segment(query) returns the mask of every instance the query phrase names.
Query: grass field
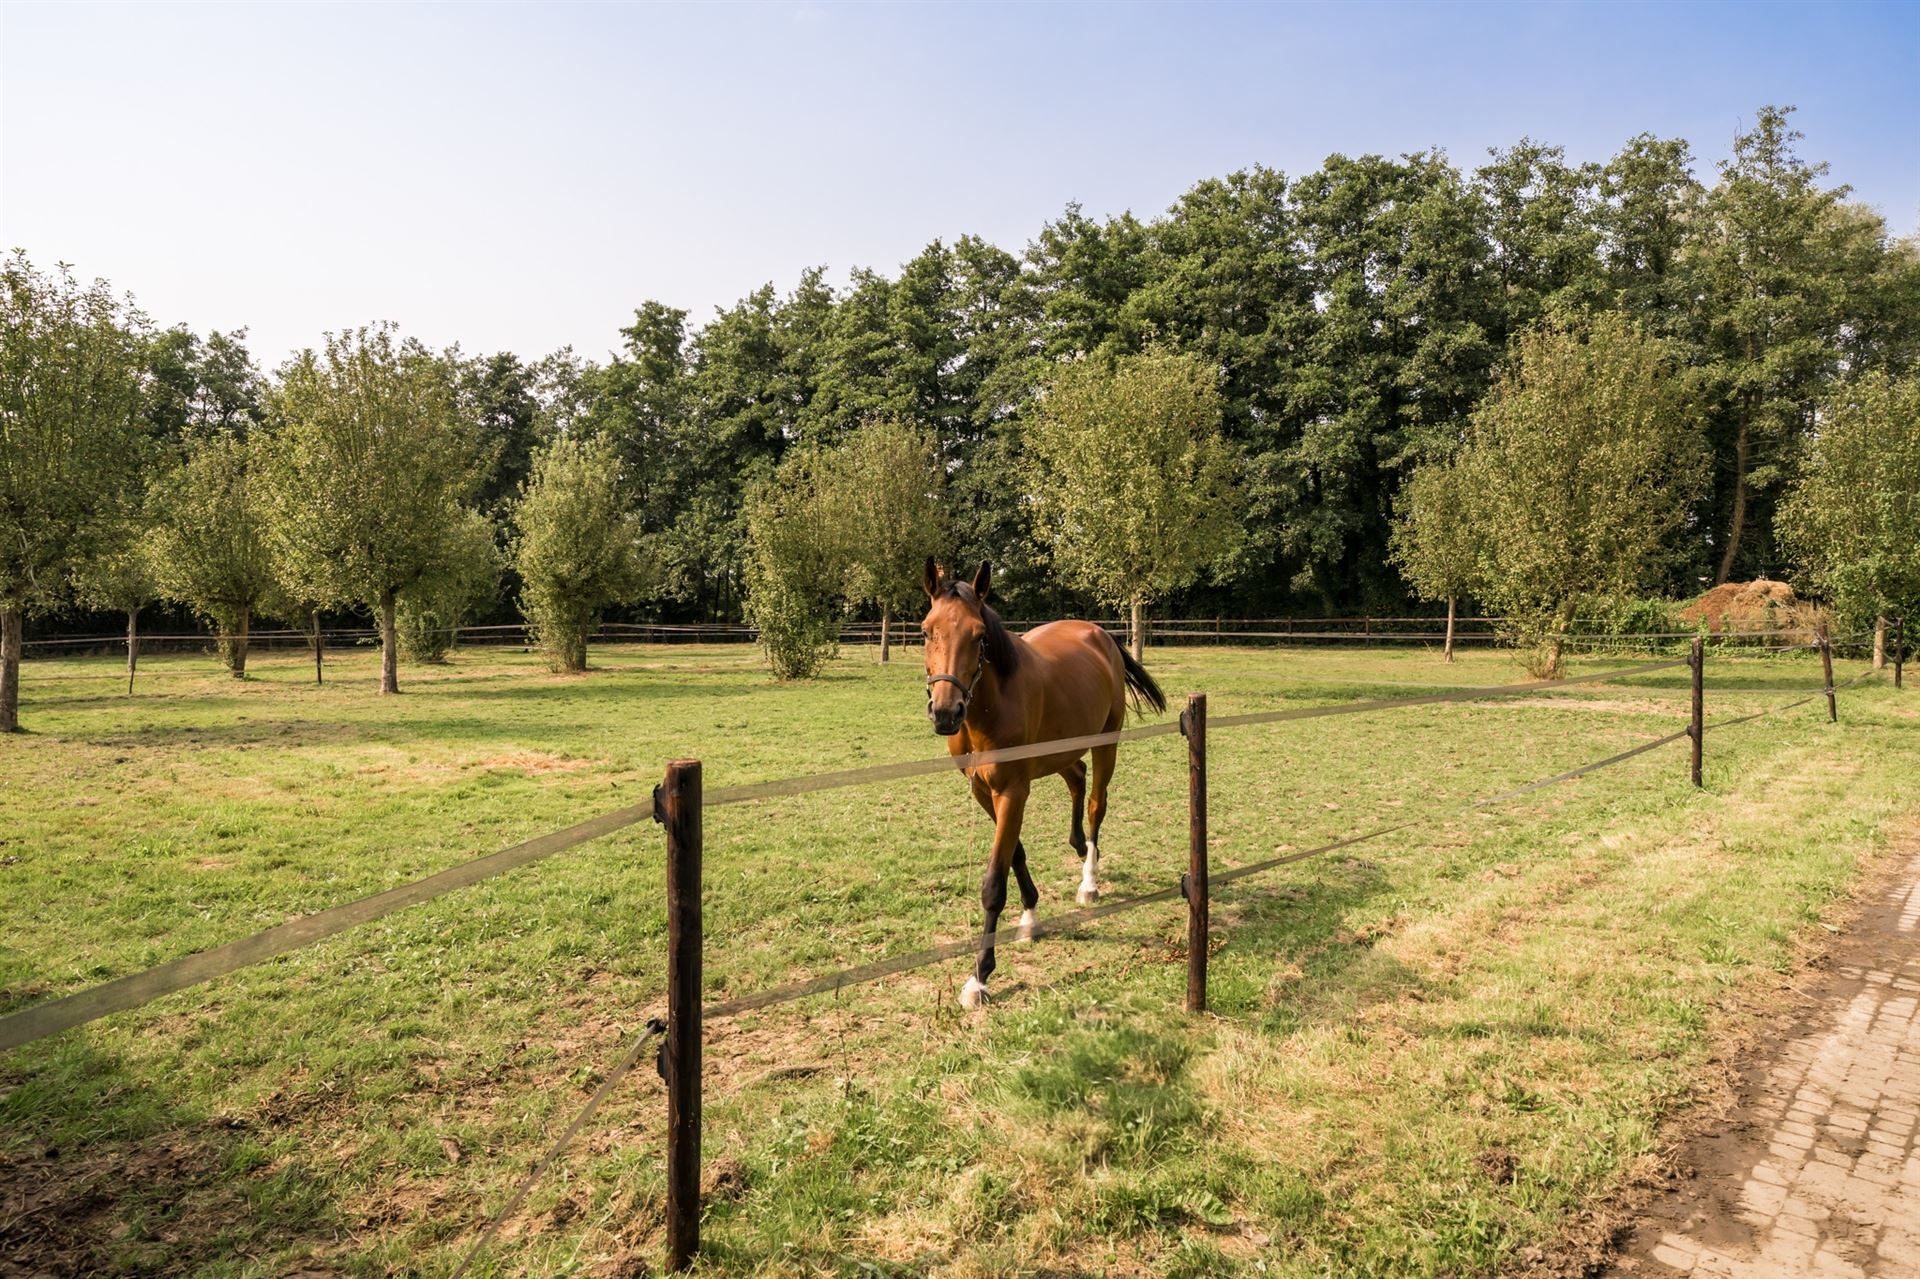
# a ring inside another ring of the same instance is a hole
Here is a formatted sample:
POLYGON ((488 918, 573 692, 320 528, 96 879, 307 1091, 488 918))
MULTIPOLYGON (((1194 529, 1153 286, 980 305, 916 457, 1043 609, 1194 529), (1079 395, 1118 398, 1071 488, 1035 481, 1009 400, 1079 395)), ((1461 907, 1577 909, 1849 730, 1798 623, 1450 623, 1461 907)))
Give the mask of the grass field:
MULTIPOLYGON (((1177 903, 1106 920, 1084 938, 1005 949, 986 1014, 957 1009, 966 960, 713 1026, 707 1044, 705 1273, 748 1275, 1466 1275, 1528 1265, 1630 1176, 1707 1073, 1717 1040, 1801 961, 1889 840, 1913 826, 1920 698, 1879 679, 1845 693, 1838 727, 1817 703, 1709 736, 1706 791, 1687 786, 1683 742, 1573 782, 1236 884, 1216 894, 1211 1015, 1183 1017, 1184 917, 1177 903)), ((0 1058, 0 1257, 61 1274, 443 1274, 662 1001, 665 928, 660 834, 647 824, 222 980, 0 1058)), ((384 888, 645 796, 670 757, 702 757, 709 786, 939 753, 924 720, 917 650, 885 669, 851 649, 813 684, 773 686, 749 649, 597 649, 589 676, 556 678, 519 651, 462 651, 447 666, 403 670, 404 697, 376 699, 371 653, 341 654, 321 689, 299 655, 258 657, 243 684, 196 657, 150 659, 131 698, 110 659, 28 663, 19 738, 0 741, 0 1012, 384 888)), ((969 934, 989 828, 955 776, 712 810, 706 817, 708 992, 717 997, 969 934)), ((1216 732, 1209 754, 1215 865, 1229 867, 1502 790, 1682 727, 1685 670, 1511 699, 1216 732)), ((661 1255, 663 1095, 647 1069, 636 1072, 488 1250, 477 1274, 640 1274, 661 1255)), ((1471 652, 1451 668, 1420 650, 1155 649, 1147 663, 1172 695, 1206 690, 1212 715, 1524 679, 1505 655, 1471 652)), ((1184 742, 1174 735, 1123 747, 1103 854, 1109 896, 1163 887, 1186 862, 1184 742)), ((1816 687, 1816 661, 1715 659, 1709 716, 1759 709, 1816 687)), ((1045 783, 1027 816, 1043 916, 1072 908, 1064 788, 1045 783)))

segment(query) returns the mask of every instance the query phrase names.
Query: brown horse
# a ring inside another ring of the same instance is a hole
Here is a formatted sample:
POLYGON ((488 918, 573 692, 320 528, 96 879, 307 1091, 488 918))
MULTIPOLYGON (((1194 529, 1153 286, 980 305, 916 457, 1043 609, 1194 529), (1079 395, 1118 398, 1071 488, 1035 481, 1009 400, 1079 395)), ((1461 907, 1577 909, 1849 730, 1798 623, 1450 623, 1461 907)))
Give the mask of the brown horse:
MULTIPOLYGON (((984 561, 970 583, 944 575, 929 557, 923 582, 931 604, 922 626, 925 646, 929 719, 954 756, 1103 733, 1122 727, 1129 690, 1157 710, 1165 710, 1165 696, 1153 678, 1101 628, 1077 619, 1052 622, 1019 637, 1010 633, 987 604, 991 566, 984 561)), ((995 834, 981 892, 985 922, 975 971, 961 991, 962 1007, 980 1006, 996 963, 991 940, 1005 904, 1009 868, 1017 878, 1022 902, 1021 936, 1030 937, 1035 921, 1038 894, 1019 835, 1032 782, 1054 773, 1063 777, 1073 803, 1070 844, 1083 860, 1078 900, 1085 905, 1098 897, 1099 837, 1118 746, 1110 744, 1092 748, 1090 769, 1083 749, 967 768, 973 796, 995 820, 995 834)))

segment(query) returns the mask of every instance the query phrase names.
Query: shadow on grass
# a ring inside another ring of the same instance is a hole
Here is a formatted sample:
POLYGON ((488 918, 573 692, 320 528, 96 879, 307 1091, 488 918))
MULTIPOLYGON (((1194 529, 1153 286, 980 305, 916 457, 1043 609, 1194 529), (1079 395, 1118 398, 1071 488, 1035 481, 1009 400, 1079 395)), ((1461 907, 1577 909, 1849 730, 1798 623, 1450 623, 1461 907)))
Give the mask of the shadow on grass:
MULTIPOLYGON (((228 1270, 273 1254, 289 1262, 340 1236, 336 1213, 316 1177, 301 1159, 272 1151, 277 1136, 244 1117, 212 1116, 168 1097, 82 1034, 69 1034, 47 1046, 30 1067, 13 1058, 0 1065, 0 1275, 68 1276, 175 1276, 228 1270)), ((308 1275, 331 1273, 324 1267, 308 1268, 308 1275)))

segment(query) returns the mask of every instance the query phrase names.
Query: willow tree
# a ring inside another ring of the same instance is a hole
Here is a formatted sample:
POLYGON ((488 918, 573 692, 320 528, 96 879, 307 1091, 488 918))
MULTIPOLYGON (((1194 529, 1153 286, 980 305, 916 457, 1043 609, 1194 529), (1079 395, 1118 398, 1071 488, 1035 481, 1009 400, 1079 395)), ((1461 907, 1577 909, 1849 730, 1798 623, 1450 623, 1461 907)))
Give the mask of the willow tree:
POLYGON ((1460 467, 1446 463, 1431 463, 1416 470, 1404 487, 1399 500, 1400 518, 1393 531, 1392 554, 1406 580, 1420 598, 1433 602, 1445 601, 1447 608, 1444 655, 1450 663, 1453 659, 1457 599, 1471 591, 1479 573, 1481 541, 1471 506, 1470 478, 1460 467))
POLYGON ((276 582, 269 538, 265 447, 258 438, 221 434, 190 438, 178 465, 157 476, 146 502, 153 525, 152 552, 162 591, 213 623, 218 631, 221 657, 234 678, 245 678, 251 621, 275 591, 276 582))
POLYGON ((916 594, 923 561, 939 552, 943 526, 940 498, 943 477, 935 456, 933 437, 928 432, 894 420, 880 418, 858 427, 824 459, 823 486, 845 559, 845 595, 850 604, 874 603, 881 613, 880 662, 889 662, 894 607, 916 594))
POLYGON ((1529 650, 1529 667, 1541 677, 1559 677, 1566 634, 1580 606, 1603 597, 1644 593, 1658 578, 1669 537, 1687 520, 1688 503, 1704 480, 1705 460, 1692 392, 1667 345, 1618 313, 1600 313, 1579 326, 1547 324, 1519 334, 1509 349, 1508 365, 1472 418, 1457 480, 1485 547, 1477 596, 1503 614, 1508 635, 1529 650))
POLYGON ((1144 606, 1194 582, 1203 572, 1226 561, 1243 539, 1238 455, 1221 433, 1222 404, 1214 369, 1196 358, 1157 347, 1112 362, 1086 358, 1063 367, 1052 381, 1025 436, 1035 526, 1059 573, 1103 602, 1129 609, 1133 655, 1144 658, 1144 606))
POLYGON ((523 582, 522 606, 554 671, 579 672, 586 668, 587 641, 607 605, 630 600, 644 587, 640 518, 627 507, 618 449, 607 438, 560 436, 532 456, 530 477, 512 511, 516 532, 512 560, 523 582))
POLYGON ((138 500, 139 468, 144 446, 142 374, 146 319, 101 281, 82 286, 64 265, 44 274, 17 250, 0 268, 0 732, 18 731, 18 687, 25 614, 60 604, 81 567, 110 552, 126 534, 128 516, 138 500))
POLYGON ((456 552, 463 507, 479 480, 473 436, 458 416, 451 365, 416 340, 400 338, 394 325, 383 323, 327 338, 320 352, 305 351, 282 368, 279 409, 284 422, 274 453, 272 494, 275 538, 290 594, 309 601, 350 603, 369 610, 378 618, 382 642, 381 693, 398 693, 396 611, 400 594, 446 570, 456 552))
POLYGON ((1893 611, 1910 620, 1920 607, 1920 372, 1897 379, 1876 372, 1839 387, 1822 406, 1815 440, 1780 515, 1784 540, 1811 586, 1844 616, 1874 623, 1876 665, 1884 665, 1886 618, 1893 611))

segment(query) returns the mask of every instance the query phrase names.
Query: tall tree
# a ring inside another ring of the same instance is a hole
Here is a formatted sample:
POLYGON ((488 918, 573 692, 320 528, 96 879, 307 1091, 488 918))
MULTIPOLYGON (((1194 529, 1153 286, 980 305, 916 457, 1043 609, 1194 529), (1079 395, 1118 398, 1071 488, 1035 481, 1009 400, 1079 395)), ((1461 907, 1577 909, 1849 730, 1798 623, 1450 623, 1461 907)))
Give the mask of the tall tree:
POLYGON ((1599 233, 1599 258, 1611 304, 1637 318, 1659 337, 1691 339, 1689 277, 1684 269, 1687 240, 1697 226, 1703 191, 1693 174, 1691 149, 1685 141, 1642 134, 1630 140, 1600 172, 1593 218, 1599 233))
POLYGON ((282 369, 280 397, 284 426, 275 455, 273 493, 275 537, 297 595, 309 599, 349 602, 368 609, 378 618, 382 639, 381 693, 398 693, 395 611, 400 594, 445 568, 454 552, 462 505, 476 489, 476 444, 471 426, 458 417, 453 375, 448 362, 385 322, 327 338, 320 352, 305 351, 282 369))
POLYGON ((1883 660, 1885 625, 1889 613, 1920 621, 1920 481, 1920 372, 1897 379, 1876 371, 1838 387, 1822 407, 1815 440, 1805 466, 1781 511, 1782 533, 1808 584, 1845 616, 1858 623, 1872 623, 1876 632, 1876 665, 1883 660))
POLYGON ((1524 139, 1508 150, 1493 150, 1491 162, 1477 170, 1474 183, 1486 209, 1486 228, 1498 326, 1493 336, 1498 343, 1548 314, 1577 312, 1591 307, 1605 295, 1598 252, 1600 233, 1594 216, 1598 170, 1567 166, 1562 148, 1524 139))
POLYGON ((523 486, 530 472, 531 456, 539 441, 541 405, 539 397, 540 368, 529 366, 511 352, 456 361, 455 384, 460 416, 476 428, 481 467, 487 477, 477 496, 481 508, 497 515, 523 486))
POLYGON ((1170 342, 1220 367, 1224 432, 1246 454, 1247 541, 1235 573, 1251 590, 1278 576, 1285 532, 1294 516, 1291 455, 1300 442, 1299 423, 1292 413, 1301 359, 1317 321, 1310 270, 1284 175, 1270 169, 1258 168, 1197 184, 1148 228, 1154 244, 1150 278, 1126 300, 1120 329, 1129 336, 1170 342))
POLYGON ((1285 554, 1296 569, 1291 585, 1329 605, 1398 599, 1402 586, 1386 569, 1395 495, 1402 474, 1424 459, 1447 456, 1459 438, 1466 417, 1485 390, 1501 312, 1489 295, 1484 207, 1442 155, 1418 154, 1401 159, 1333 157, 1294 187, 1303 237, 1313 253, 1310 273, 1318 316, 1304 342, 1291 382, 1291 439, 1278 470, 1290 487, 1279 509, 1285 554))
POLYGON ((1680 375, 1670 347, 1618 312, 1601 312, 1577 327, 1552 322, 1517 336, 1502 375, 1475 413, 1460 464, 1456 495, 1470 500, 1469 513, 1484 547, 1477 594, 1507 619, 1508 632, 1530 650, 1529 665, 1542 677, 1559 677, 1566 633, 1581 605, 1606 597, 1641 593, 1659 573, 1669 533, 1683 525, 1704 464, 1689 380, 1680 375))
POLYGON ((1792 477, 1794 460, 1810 425, 1813 405, 1838 371, 1838 336, 1847 312, 1849 242, 1854 240, 1841 207, 1847 188, 1821 186, 1827 166, 1802 161, 1793 146, 1803 136, 1788 125, 1792 108, 1769 106, 1761 109, 1753 129, 1736 139, 1732 157, 1721 165, 1720 180, 1705 198, 1702 232, 1691 240, 1691 268, 1702 313, 1703 341, 1719 407, 1712 422, 1716 457, 1721 463, 1714 503, 1717 583, 1771 563, 1772 499, 1792 477))
POLYGON ((1198 359, 1155 347, 1111 363, 1092 358, 1067 365, 1057 374, 1027 435, 1034 519, 1057 569, 1102 601, 1129 608, 1135 658, 1144 659, 1144 606, 1186 585, 1231 554, 1241 533, 1238 455, 1220 433, 1221 408, 1215 369, 1198 359))
POLYGON ((522 604, 554 671, 568 673, 585 671, 588 639, 607 606, 635 598, 645 582, 640 520, 626 505, 619 452, 606 437, 575 438, 561 435, 535 455, 532 475, 512 511, 516 532, 513 548, 514 563, 523 583, 522 604))
POLYGON ((54 606, 68 596, 71 578, 82 566, 112 551, 127 532, 127 517, 139 499, 139 468, 147 446, 142 379, 146 356, 146 319, 129 301, 116 297, 104 280, 82 286, 65 265, 42 273, 18 250, 0 266, 0 732, 18 731, 18 678, 25 614, 54 606))

